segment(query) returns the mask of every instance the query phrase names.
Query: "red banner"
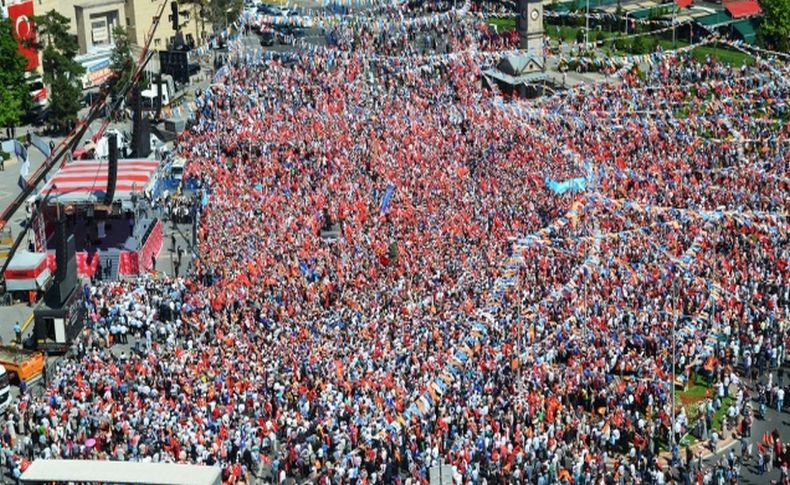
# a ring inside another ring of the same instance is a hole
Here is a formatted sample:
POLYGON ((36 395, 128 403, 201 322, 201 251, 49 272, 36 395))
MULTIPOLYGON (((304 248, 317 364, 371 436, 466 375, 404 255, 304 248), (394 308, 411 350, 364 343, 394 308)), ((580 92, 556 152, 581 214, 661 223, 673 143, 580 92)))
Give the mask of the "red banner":
POLYGON ((36 50, 32 45, 36 38, 33 24, 31 18, 34 14, 34 6, 32 1, 19 3, 8 6, 8 15, 11 20, 13 32, 18 44, 18 51, 27 58, 28 62, 26 70, 31 71, 37 68, 39 64, 38 54, 36 50))

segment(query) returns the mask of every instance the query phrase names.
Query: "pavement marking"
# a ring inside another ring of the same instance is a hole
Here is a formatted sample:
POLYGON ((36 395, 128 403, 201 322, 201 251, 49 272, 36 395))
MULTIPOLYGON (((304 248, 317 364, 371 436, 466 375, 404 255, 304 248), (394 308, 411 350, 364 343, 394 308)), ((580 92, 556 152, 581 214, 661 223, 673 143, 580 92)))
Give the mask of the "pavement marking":
POLYGON ((31 313, 31 314, 27 319, 21 328, 23 334, 25 333, 33 321, 34 319, 34 313, 31 313))
POLYGON ((731 437, 730 439, 731 441, 719 447, 714 451, 710 451, 710 449, 706 447, 708 454, 703 454, 702 459, 707 460, 723 452, 727 451, 727 450, 740 442, 738 438, 731 437))

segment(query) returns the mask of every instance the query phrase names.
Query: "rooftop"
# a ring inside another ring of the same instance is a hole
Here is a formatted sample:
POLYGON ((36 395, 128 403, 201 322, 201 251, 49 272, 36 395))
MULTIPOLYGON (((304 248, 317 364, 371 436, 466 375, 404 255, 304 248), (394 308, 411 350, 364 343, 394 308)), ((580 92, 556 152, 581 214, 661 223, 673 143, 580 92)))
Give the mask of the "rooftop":
POLYGON ((130 483, 150 485, 219 485, 221 481, 221 470, 217 467, 178 464, 74 460, 35 460, 21 476, 22 483, 49 482, 89 482, 122 483, 128 479, 130 483))

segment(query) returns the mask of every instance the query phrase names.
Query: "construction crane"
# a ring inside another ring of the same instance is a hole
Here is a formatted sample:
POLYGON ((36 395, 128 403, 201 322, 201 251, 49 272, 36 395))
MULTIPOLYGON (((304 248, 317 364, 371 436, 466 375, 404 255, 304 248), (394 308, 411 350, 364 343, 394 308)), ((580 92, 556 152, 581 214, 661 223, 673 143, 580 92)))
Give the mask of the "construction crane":
MULTIPOLYGON (((81 119, 63 140, 57 145, 39 168, 26 180, 23 189, 11 203, 5 208, 0 216, 0 231, 7 226, 11 218, 33 192, 46 175, 62 161, 66 155, 74 150, 82 139, 91 123, 97 119, 107 105, 108 88, 104 88, 91 106, 87 115, 81 119)), ((120 95, 110 107, 111 112, 118 110, 130 91, 136 87, 140 80, 144 67, 153 55, 150 46, 168 0, 160 0, 160 5, 147 34, 145 43, 139 57, 132 77, 120 91, 120 95)), ((14 241, 0 270, 0 277, 5 288, 5 272, 14 255, 21 243, 29 228, 30 224, 26 224, 14 241)), ((110 121, 106 118, 98 133, 103 133, 110 121)), ((111 83, 118 80, 111 79, 111 83)))

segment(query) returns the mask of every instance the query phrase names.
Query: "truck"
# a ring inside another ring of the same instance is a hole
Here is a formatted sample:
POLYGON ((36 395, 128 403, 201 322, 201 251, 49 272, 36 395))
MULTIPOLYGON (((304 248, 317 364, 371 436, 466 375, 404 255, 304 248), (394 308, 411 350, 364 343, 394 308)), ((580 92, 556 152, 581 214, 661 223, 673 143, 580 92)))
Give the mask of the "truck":
MULTIPOLYGON (((172 76, 168 74, 162 74, 162 107, 170 106, 177 96, 176 93, 175 84, 172 76)), ((159 92, 159 85, 153 80, 149 89, 141 91, 142 100, 142 104, 145 109, 154 110, 156 107, 156 99, 159 92)))
POLYGON ((9 406, 11 400, 9 375, 5 368, 0 364, 0 412, 9 406))
POLYGON ((0 363, 5 373, 5 379, 9 379, 9 374, 14 374, 20 382, 29 383, 39 378, 43 373, 45 362, 45 356, 43 352, 26 349, 11 345, 0 345, 0 363))
POLYGON ((61 354, 67 352, 74 340, 84 328, 87 312, 82 302, 82 289, 78 284, 72 291, 63 303, 55 307, 47 305, 42 305, 34 311, 34 325, 32 338, 25 342, 25 347, 37 351, 45 351, 51 354, 61 354))
POLYGON ((175 157, 175 158, 170 168, 170 175, 174 181, 176 181, 178 186, 182 182, 185 168, 187 162, 186 158, 182 157, 175 157))
POLYGON ((46 87, 41 76, 35 75, 33 76, 27 76, 26 80, 31 98, 32 102, 31 110, 40 110, 47 107, 49 103, 48 94, 46 87))

